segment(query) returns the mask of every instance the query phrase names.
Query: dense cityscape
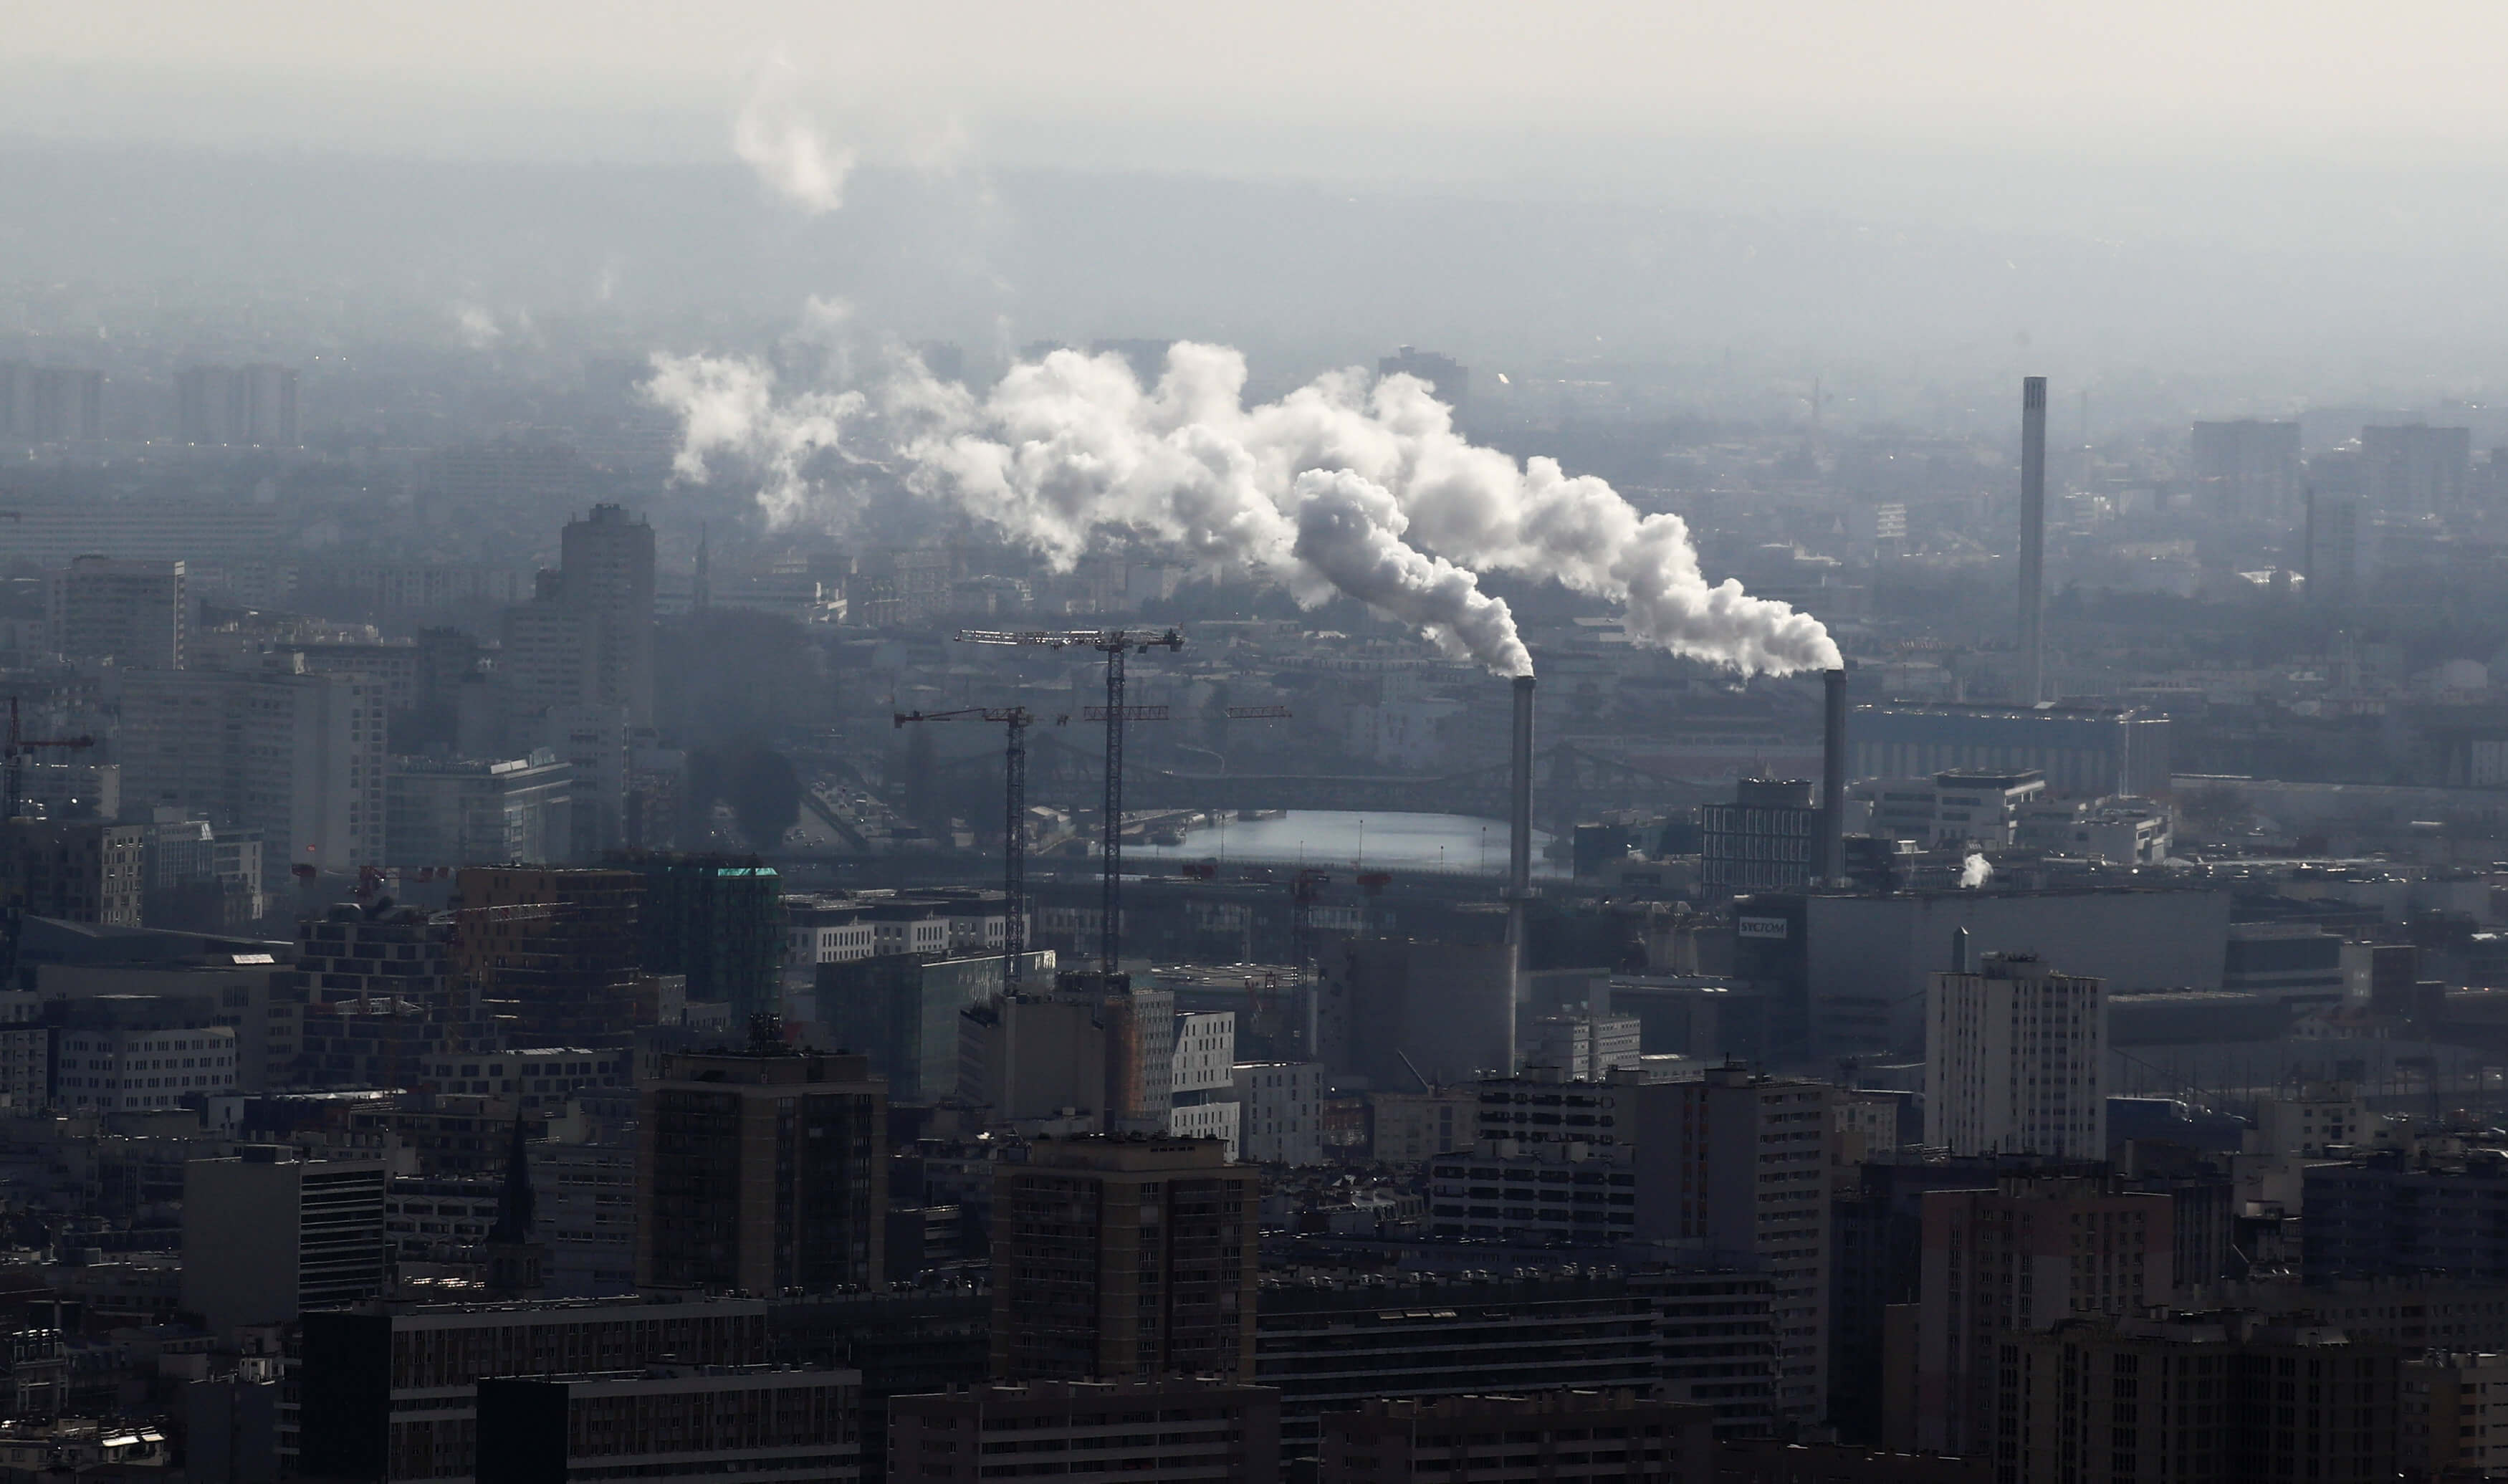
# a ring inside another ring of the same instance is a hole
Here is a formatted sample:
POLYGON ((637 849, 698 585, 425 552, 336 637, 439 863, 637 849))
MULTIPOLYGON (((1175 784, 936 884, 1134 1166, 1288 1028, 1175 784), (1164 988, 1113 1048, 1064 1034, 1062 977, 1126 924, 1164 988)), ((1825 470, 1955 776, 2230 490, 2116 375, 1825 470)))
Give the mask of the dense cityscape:
MULTIPOLYGON (((1888 315, 1824 345, 1798 322, 1662 329, 1645 292, 1579 277, 1414 190, 1041 167, 856 161, 780 58, 758 71, 706 165, 509 164, 462 217, 463 167, 422 157, 147 153, 1 122, 0 389, 0 1484, 1988 1484, 2508 1479, 2508 427, 2482 326, 2308 354, 2122 359, 2093 333, 1951 329, 1894 358, 1888 315), (1165 215, 1288 243, 1345 204, 1505 287, 1306 300, 1222 252, 1208 295, 1141 266, 1165 215), (1135 265, 1134 298, 1074 291, 1057 255, 1135 265), (546 287, 609 233, 592 286, 546 287)), ((1611 201, 1559 207, 1657 280, 1682 252, 1752 278, 1800 222, 1664 226, 1611 201)), ((1904 264, 1868 267, 1874 302, 1936 293, 1904 264)))

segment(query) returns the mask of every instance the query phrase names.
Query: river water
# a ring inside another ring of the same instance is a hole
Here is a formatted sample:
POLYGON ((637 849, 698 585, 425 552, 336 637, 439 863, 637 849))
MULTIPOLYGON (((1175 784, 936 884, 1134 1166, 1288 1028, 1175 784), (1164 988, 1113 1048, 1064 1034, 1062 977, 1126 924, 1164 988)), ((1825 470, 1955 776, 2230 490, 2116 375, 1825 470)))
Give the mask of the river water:
MULTIPOLYGON (((1503 875, 1507 865, 1508 831, 1505 822, 1453 814, 1377 813, 1292 810, 1278 816, 1255 820, 1229 820, 1189 830, 1180 845, 1126 844, 1126 860, 1214 860, 1262 864, 1503 875)), ((1537 830, 1533 836, 1533 872, 1536 876, 1562 875, 1565 868, 1543 857, 1551 836, 1537 830)))

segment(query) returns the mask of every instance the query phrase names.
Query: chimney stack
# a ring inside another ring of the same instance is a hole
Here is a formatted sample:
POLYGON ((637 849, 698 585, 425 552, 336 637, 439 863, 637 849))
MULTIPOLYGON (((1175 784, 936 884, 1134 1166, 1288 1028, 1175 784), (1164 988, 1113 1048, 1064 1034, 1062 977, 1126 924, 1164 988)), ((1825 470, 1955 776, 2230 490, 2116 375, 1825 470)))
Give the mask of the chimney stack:
POLYGON ((1846 770, 1847 673, 1842 667, 1824 673, 1824 730, 1822 812, 1816 886, 1833 886, 1844 876, 1843 831, 1846 770))
POLYGON ((1534 678, 1528 675, 1514 679, 1509 818, 1509 893, 1519 899, 1530 893, 1531 879, 1532 761, 1534 678))
POLYGON ((2020 536, 2018 573, 2019 630, 2018 645, 2023 703, 2034 706, 2045 699, 2044 577, 2047 427, 2047 378, 2027 376, 2023 383, 2020 536))

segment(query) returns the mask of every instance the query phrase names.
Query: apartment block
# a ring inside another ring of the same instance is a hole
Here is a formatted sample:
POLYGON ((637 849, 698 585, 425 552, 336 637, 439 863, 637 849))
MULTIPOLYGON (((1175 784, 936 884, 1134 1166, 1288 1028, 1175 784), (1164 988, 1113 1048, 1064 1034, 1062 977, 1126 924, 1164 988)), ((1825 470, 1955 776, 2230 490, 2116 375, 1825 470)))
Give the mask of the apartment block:
POLYGON ((1037 1139, 1024 1162, 997 1165, 993 1204, 993 1375, 1002 1380, 1122 1378, 1183 1372, 1241 1379, 1252 1372, 1255 1333, 1259 1181, 1253 1169, 1229 1165, 1217 1141, 1127 1135, 1037 1139))

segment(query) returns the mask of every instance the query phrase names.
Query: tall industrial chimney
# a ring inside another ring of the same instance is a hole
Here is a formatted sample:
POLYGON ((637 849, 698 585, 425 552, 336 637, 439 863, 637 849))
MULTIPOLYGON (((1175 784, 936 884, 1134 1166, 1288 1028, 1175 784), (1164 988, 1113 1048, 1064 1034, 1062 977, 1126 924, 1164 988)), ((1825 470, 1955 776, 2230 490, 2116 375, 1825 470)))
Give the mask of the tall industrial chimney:
POLYGON ((1519 899, 1530 892, 1531 878, 1534 678, 1529 675, 1514 679, 1509 816, 1509 893, 1519 899))
POLYGON ((1817 886, 1832 886, 1845 875, 1843 837, 1846 766, 1847 672, 1842 668, 1824 672, 1823 793, 1817 886))
POLYGON ((2018 644, 2023 702, 2032 706, 2045 699, 2044 570, 2047 428, 2047 379, 2027 376, 2023 383, 2020 537, 2018 574, 2019 629, 2018 644))

